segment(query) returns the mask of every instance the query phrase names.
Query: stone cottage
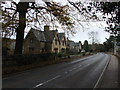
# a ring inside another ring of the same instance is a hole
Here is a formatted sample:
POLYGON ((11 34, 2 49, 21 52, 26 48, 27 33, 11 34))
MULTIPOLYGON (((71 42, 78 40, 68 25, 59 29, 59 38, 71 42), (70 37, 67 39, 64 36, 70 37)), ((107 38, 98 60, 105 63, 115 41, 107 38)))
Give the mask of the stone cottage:
POLYGON ((45 51, 45 42, 46 40, 43 32, 38 30, 32 29, 28 32, 28 33, 24 41, 24 47, 23 48, 24 54, 37 54, 45 51))
POLYGON ((58 33, 58 30, 51 30, 50 31, 49 26, 44 26, 44 31, 43 31, 32 29, 29 31, 24 41, 24 53, 26 54, 30 54, 30 53, 34 54, 43 53, 49 52, 52 53, 50 52, 54 53, 58 53, 62 51, 64 49, 66 49, 66 41, 65 34, 63 33, 58 33))

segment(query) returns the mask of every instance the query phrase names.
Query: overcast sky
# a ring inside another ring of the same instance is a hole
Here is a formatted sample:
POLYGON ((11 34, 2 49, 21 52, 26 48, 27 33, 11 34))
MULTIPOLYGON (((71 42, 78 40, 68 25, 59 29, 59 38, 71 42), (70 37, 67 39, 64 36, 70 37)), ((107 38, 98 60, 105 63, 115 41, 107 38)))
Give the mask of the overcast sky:
MULTIPOLYGON (((101 21, 102 22, 88 22, 90 23, 85 22, 81 22, 84 26, 84 28, 80 27, 81 26, 76 26, 75 31, 76 31, 76 35, 75 33, 73 37, 72 35, 68 38, 76 42, 81 41, 82 43, 86 40, 90 41, 88 42, 91 43, 91 42, 88 35, 89 32, 93 31, 97 32, 96 31, 98 32, 97 38, 101 44, 102 43, 107 40, 104 38, 109 38, 110 34, 108 32, 104 31, 105 27, 107 26, 106 23, 101 21)), ((62 31, 61 29, 60 32, 62 31)))
POLYGON ((101 29, 97 27, 92 27, 88 29, 87 29, 84 31, 81 30, 77 31, 77 32, 73 37, 72 35, 70 39, 75 41, 76 42, 81 41, 82 43, 86 40, 90 41, 88 42, 91 43, 89 38, 88 33, 91 31, 97 31, 98 33, 97 38, 101 44, 102 43, 107 40, 104 38, 109 38, 110 33, 109 35, 109 33, 104 31, 104 29, 101 29))

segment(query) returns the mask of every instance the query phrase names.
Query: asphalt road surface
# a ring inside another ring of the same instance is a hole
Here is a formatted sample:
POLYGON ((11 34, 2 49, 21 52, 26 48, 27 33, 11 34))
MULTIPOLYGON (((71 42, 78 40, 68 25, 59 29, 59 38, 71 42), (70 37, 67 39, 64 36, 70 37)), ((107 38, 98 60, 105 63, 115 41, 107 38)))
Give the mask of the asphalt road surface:
POLYGON ((75 60, 70 62, 66 62, 52 65, 40 68, 30 70, 20 74, 9 77, 3 78, 2 85, 3 83, 3 87, 1 88, 28 88, 32 90, 32 89, 34 90, 36 88, 94 88, 98 81, 100 76, 104 69, 106 65, 109 61, 111 56, 103 53, 97 53, 97 54, 84 58, 75 60))

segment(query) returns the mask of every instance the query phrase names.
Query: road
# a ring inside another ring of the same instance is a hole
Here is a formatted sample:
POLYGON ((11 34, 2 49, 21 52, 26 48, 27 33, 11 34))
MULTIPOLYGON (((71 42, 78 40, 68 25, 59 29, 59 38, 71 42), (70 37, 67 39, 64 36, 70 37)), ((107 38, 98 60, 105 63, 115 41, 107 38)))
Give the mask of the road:
POLYGON ((61 63, 47 66, 46 67, 29 70, 23 73, 9 77, 3 78, 3 88, 28 88, 32 90, 32 89, 34 90, 36 88, 94 88, 99 79, 100 76, 104 69, 106 65, 109 61, 111 56, 103 53, 98 53, 96 54, 85 58, 74 60, 75 61, 61 63))

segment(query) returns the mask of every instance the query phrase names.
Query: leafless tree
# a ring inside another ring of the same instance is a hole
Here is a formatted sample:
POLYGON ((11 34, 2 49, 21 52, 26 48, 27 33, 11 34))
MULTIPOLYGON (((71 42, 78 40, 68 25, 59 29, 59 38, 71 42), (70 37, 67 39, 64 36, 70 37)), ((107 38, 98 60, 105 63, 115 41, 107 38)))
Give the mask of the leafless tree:
POLYGON ((91 40, 92 44, 99 43, 98 36, 98 32, 96 31, 92 31, 88 33, 89 39, 91 40))

